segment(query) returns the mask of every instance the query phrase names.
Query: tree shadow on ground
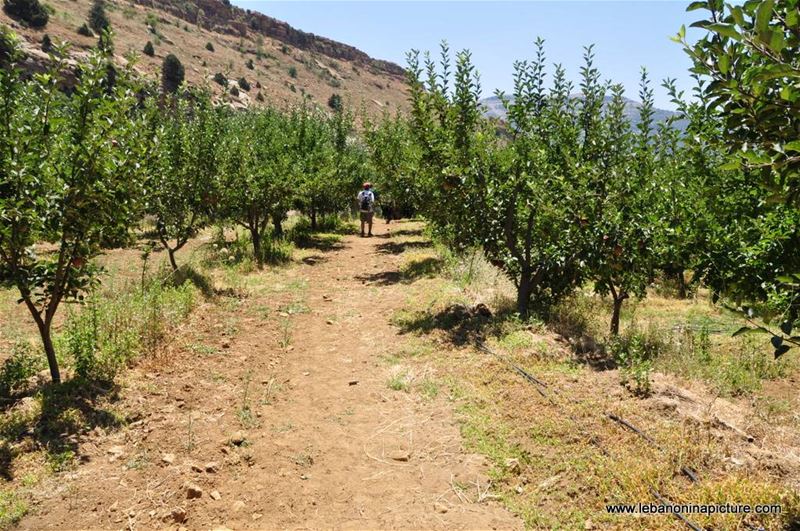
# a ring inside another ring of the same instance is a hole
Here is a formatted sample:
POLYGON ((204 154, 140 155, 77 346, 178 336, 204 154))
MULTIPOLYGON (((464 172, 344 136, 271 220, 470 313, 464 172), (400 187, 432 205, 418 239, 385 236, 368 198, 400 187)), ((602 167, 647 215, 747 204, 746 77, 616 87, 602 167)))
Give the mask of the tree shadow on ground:
POLYGON ((393 231, 388 235, 392 237, 409 236, 420 236, 424 233, 422 229, 401 229, 397 230, 391 230, 393 231))
POLYGON ((300 249, 315 249, 323 252, 327 252, 342 249, 346 246, 341 241, 341 237, 335 234, 313 233, 308 233, 304 232, 295 235, 292 239, 293 243, 300 249))
POLYGON ((404 279, 410 282, 423 277, 434 277, 440 273, 444 266, 444 260, 438 257, 427 257, 417 260, 412 260, 405 264, 402 271, 404 279))
POLYGON ((598 342, 590 330, 589 322, 585 313, 565 307, 561 307, 554 312, 547 321, 548 328, 553 332, 566 340, 570 346, 576 362, 583 364, 597 371, 603 371, 617 368, 617 363, 613 356, 607 349, 605 344, 598 342))
POLYGON ((305 257, 300 261, 308 265, 314 265, 326 262, 330 259, 328 257, 321 255, 316 254, 305 257))
POLYGON ((411 249, 423 249, 432 247, 432 243, 428 241, 410 241, 406 242, 389 242, 377 245, 377 252, 383 254, 390 254, 397 255, 411 249))
POLYGON ((381 286, 386 286, 401 283, 411 283, 422 277, 434 277, 440 272, 444 264, 442 259, 435 257, 428 257, 418 260, 413 260, 409 262, 403 267, 402 271, 392 270, 358 275, 354 278, 367 284, 373 284, 381 286))
POLYGON ((401 333, 421 333, 428 334, 434 331, 442 331, 446 333, 449 341, 453 344, 460 346, 499 332, 502 323, 508 320, 515 313, 512 307, 502 308, 494 313, 481 303, 471 308, 461 304, 452 304, 437 312, 425 311, 419 311, 412 314, 407 318, 400 318, 399 323, 401 333))
POLYGON ((0 429, 0 477, 10 480, 14 477, 13 465, 15 457, 27 450, 43 449, 49 462, 55 468, 69 466, 75 457, 79 457, 79 438, 98 427, 106 429, 118 429, 126 423, 125 419, 108 407, 119 399, 119 387, 114 383, 88 380, 76 377, 61 384, 46 383, 32 386, 21 395, 15 396, 4 403, 5 414, 0 429), (41 401, 41 409, 37 416, 24 411, 31 407, 36 399, 41 401))
POLYGON ((402 274, 398 271, 382 271, 376 273, 364 274, 355 276, 355 279, 367 284, 382 286, 387 286, 396 284, 402 281, 402 274))

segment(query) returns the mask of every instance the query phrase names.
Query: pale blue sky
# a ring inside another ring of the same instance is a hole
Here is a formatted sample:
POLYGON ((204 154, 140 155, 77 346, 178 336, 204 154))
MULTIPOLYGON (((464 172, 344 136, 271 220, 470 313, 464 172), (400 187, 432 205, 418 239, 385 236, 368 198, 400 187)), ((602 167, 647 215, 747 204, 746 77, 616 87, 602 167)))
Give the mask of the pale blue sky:
MULTIPOLYGON (((469 47, 481 76, 484 96, 490 96, 496 87, 508 91, 512 88, 512 65, 515 60, 531 58, 533 51, 533 42, 538 35, 545 39, 549 63, 561 62, 567 69, 571 79, 577 79, 584 45, 595 43, 596 63, 604 77, 625 84, 627 96, 636 100, 640 66, 646 66, 657 86, 665 76, 677 78, 681 88, 689 89, 691 80, 688 75, 689 60, 680 46, 669 39, 681 26, 697 20, 702 12, 684 12, 688 1, 609 1, 605 0, 508 2, 451 1, 447 2, 396 1, 274 1, 232 0, 236 5, 261 12, 289 23, 299 29, 351 44, 372 56, 406 66, 405 53, 412 48, 437 52, 440 40, 447 39, 452 51, 469 47)), ((659 107, 672 108, 664 89, 656 86, 656 102, 659 107)), ((700 34, 690 31, 689 38, 700 34)))

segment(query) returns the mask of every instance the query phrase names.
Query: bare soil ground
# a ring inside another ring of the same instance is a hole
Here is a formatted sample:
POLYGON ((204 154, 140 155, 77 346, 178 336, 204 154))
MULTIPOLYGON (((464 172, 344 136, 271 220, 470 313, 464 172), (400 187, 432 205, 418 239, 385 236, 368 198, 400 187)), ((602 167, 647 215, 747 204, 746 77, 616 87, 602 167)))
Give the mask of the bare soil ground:
MULTIPOLYGON (((18 525, 24 529, 124 528, 129 529, 174 528, 206 529, 225 528, 520 528, 523 523, 492 499, 485 458, 466 451, 447 398, 392 391, 394 369, 382 360, 407 341, 391 323, 391 316, 404 305, 406 285, 399 283, 399 256, 386 251, 391 229, 380 221, 373 239, 348 236, 331 249, 311 251, 300 264, 284 269, 253 273, 247 280, 249 297, 200 307, 160 358, 143 361, 123 381, 122 406, 130 422, 123 430, 106 433, 99 428, 79 442, 80 466, 39 485, 29 515, 18 525)), ((404 222, 398 229, 418 231, 419 225, 404 222)))

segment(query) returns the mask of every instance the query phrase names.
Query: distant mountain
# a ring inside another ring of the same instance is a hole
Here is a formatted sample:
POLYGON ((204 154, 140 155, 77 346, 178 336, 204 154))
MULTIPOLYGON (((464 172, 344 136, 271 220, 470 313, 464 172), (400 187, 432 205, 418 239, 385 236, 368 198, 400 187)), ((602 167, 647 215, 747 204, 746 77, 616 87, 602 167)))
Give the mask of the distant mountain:
MULTIPOLYGON (((507 113, 502 101, 496 96, 493 96, 480 100, 484 107, 484 116, 505 120, 507 113)), ((640 103, 630 99, 624 98, 625 104, 625 108, 624 113, 634 128, 640 121, 639 113, 640 103)), ((677 112, 661 109, 654 109, 654 125, 669 119, 669 118, 678 114, 677 112)), ((682 131, 686 126, 685 120, 677 120, 674 125, 682 131)), ((604 103, 605 106, 611 101, 611 97, 607 96, 604 103)), ((513 101, 513 97, 508 96, 510 100, 513 101)))

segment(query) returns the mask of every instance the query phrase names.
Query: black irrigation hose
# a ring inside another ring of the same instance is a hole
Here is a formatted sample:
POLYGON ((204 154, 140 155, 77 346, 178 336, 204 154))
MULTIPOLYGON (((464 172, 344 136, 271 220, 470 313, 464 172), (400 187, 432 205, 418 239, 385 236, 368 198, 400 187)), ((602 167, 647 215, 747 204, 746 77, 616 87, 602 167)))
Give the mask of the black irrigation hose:
MULTIPOLYGON (((547 384, 532 375, 506 357, 491 350, 480 340, 476 340, 475 343, 479 350, 488 353, 507 365, 515 372, 521 375, 525 380, 534 385, 539 394, 563 412, 580 430, 586 434, 581 425, 573 415, 566 411, 564 407, 553 400, 545 390, 546 389, 558 394, 554 389, 549 389, 547 384)), ((638 434, 653 446, 663 452, 662 448, 649 436, 619 416, 612 414, 608 414, 609 418, 638 434)), ((671 513, 694 531, 704 531, 704 529, 687 518, 679 512, 671 513)), ((589 441, 597 447, 606 457, 612 457, 594 434, 590 434, 589 441)), ((664 506, 673 505, 665 498, 651 485, 650 489, 655 498, 664 506)), ((681 471, 694 482, 698 481, 693 471, 687 467, 682 467, 681 471)))
MULTIPOLYGON (((670 513, 683 522, 690 528, 694 531, 704 531, 704 529, 690 520, 678 511, 674 511, 670 513)), ((651 492, 653 495, 662 506, 672 506, 673 504, 660 495, 660 493, 651 486, 651 492)))
MULTIPOLYGON (((641 437, 653 447, 664 453, 666 451, 649 436, 626 420, 614 414, 610 413, 606 417, 622 425, 635 433, 641 437)), ((691 481, 695 483, 699 481, 695 471, 691 468, 683 465, 680 470, 684 475, 688 477, 691 481)))

